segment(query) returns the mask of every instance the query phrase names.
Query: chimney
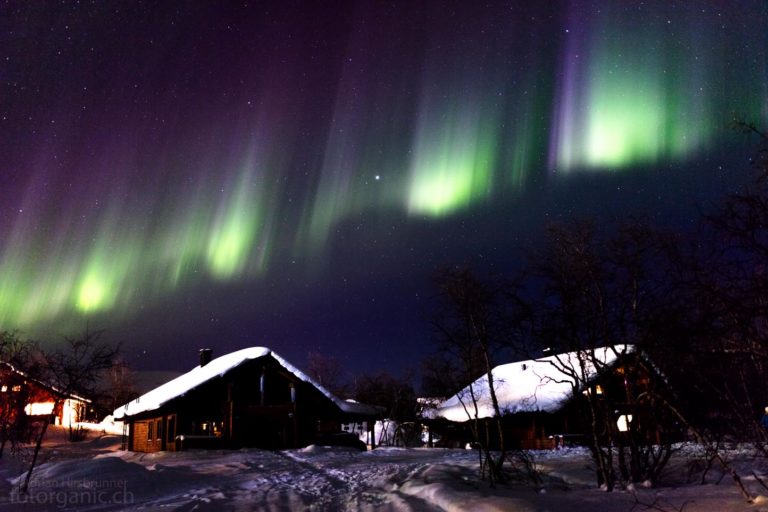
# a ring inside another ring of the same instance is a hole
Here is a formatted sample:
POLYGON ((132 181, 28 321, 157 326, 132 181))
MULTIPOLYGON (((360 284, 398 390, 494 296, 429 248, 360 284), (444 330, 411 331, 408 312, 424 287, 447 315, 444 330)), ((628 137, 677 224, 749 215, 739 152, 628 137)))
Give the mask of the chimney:
POLYGON ((200 363, 200 367, 204 366, 210 362, 212 358, 212 349, 208 348, 203 348, 205 349, 200 349, 199 354, 200 363))

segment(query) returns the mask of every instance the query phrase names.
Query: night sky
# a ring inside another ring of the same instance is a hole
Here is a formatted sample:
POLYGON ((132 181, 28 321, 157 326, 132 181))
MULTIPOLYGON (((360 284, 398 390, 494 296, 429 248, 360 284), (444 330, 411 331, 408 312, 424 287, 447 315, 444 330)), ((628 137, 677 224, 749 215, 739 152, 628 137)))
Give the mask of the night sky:
POLYGON ((470 264, 479 271, 509 272, 521 265, 520 249, 536 247, 547 224, 587 215, 608 223, 634 213, 683 229, 694 224, 706 205, 749 182, 752 142, 728 127, 734 115, 763 125, 768 119, 768 14, 765 1, 457 2, 131 2, 5 2, 0 5, 0 327, 47 341, 102 328, 108 341, 122 342, 126 360, 140 368, 185 370, 196 364, 197 348, 212 347, 217 355, 246 346, 267 345, 301 368, 310 350, 336 357, 352 372, 413 368, 432 349, 427 319, 435 298, 430 278, 441 265, 470 264))

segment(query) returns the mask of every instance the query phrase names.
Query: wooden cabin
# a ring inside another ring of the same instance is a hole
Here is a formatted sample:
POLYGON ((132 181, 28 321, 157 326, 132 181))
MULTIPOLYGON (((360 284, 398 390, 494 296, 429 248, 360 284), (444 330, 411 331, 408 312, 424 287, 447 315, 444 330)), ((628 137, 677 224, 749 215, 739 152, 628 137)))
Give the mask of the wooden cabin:
POLYGON ((273 449, 300 447, 315 443, 341 431, 341 424, 355 422, 372 424, 379 413, 377 408, 354 402, 340 400, 267 347, 251 347, 210 360, 210 350, 202 350, 200 365, 115 410, 114 418, 125 422, 125 444, 127 449, 144 452, 193 448, 221 448, 254 447, 273 449))
MULTIPOLYGON (((501 365, 493 369, 495 389, 502 414, 502 423, 508 447, 526 449, 549 449, 582 442, 586 432, 584 407, 587 394, 594 394, 599 404, 603 401, 611 407, 600 407, 602 414, 611 414, 619 432, 626 430, 631 420, 645 429, 642 434, 652 443, 671 433, 660 428, 659 418, 653 418, 654 411, 634 402, 633 398, 648 389, 655 377, 640 369, 651 365, 636 365, 636 358, 641 357, 630 344, 597 349, 589 354, 572 352, 501 365), (575 381, 569 374, 568 368, 578 369, 580 374, 586 376, 586 383, 581 377, 575 381), (589 362, 581 373, 579 359, 589 362)), ((495 416, 486 376, 482 376, 457 394, 424 411, 424 423, 438 440, 437 446, 462 447, 473 440, 471 429, 475 416, 474 394, 477 404, 477 417, 481 423, 491 421, 495 416)))
POLYGON ((8 363, 0 362, 0 418, 5 424, 23 425, 30 426, 36 422, 49 417, 54 412, 54 424, 58 425, 71 426, 83 420, 90 400, 69 393, 65 393, 59 390, 54 386, 31 377, 8 363))

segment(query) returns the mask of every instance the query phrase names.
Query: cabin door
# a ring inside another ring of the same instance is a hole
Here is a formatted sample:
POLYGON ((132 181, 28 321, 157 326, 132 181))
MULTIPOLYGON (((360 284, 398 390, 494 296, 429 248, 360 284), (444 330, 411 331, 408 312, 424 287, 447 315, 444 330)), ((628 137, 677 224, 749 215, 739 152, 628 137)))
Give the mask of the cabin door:
POLYGON ((165 449, 171 451, 176 451, 176 414, 166 416, 165 443, 165 449))

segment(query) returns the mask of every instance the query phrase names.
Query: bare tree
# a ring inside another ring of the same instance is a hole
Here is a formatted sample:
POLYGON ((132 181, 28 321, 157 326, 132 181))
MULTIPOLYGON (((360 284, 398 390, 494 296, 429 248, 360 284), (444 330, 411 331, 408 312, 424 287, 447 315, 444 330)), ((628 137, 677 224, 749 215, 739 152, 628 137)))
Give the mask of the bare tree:
POLYGON ((661 330, 675 333, 674 340, 657 349, 656 354, 674 354, 675 364, 664 364, 669 358, 658 358, 677 395, 664 397, 670 400, 670 408, 706 450, 708 459, 718 462, 731 477, 745 498, 751 502, 751 496, 738 473, 721 453, 722 447, 730 442, 752 440, 758 452, 768 457, 768 433, 758 422, 768 401, 768 394, 762 384, 768 377, 768 302, 765 298, 768 291, 768 136, 752 124, 736 121, 736 128, 758 138, 758 149, 752 161, 757 173, 755 180, 741 192, 728 196, 714 213, 704 216, 705 223, 693 249, 678 267, 677 291, 681 294, 681 306, 661 330), (707 404, 693 407, 689 404, 707 404))
POLYGON ((349 393, 349 385, 344 378, 345 373, 341 364, 337 358, 313 351, 308 353, 307 358, 307 372, 316 382, 338 396, 343 397, 349 393))
POLYGON ((418 410, 418 405, 415 392, 408 376, 399 378, 385 372, 364 375, 356 380, 354 396, 356 400, 383 408, 387 421, 383 422, 383 429, 378 440, 377 444, 386 444, 385 439, 392 439, 395 445, 409 446, 414 443, 419 433, 416 427, 415 421, 418 410))
POLYGON ((101 372, 98 381, 96 394, 90 396, 94 401, 93 407, 96 418, 101 418, 112 413, 118 407, 136 398, 140 395, 135 385, 136 381, 135 373, 129 364, 123 358, 118 358, 113 361, 112 365, 101 372))
POLYGON ((16 332, 2 331, 0 335, 0 375, 4 375, 8 378, 0 383, 0 438, 0 458, 2 457, 6 444, 10 443, 11 450, 15 451, 26 438, 28 430, 24 408, 27 402, 28 389, 22 386, 17 393, 12 388, 25 376, 32 378, 37 372, 36 363, 40 359, 35 357, 37 350, 37 344, 27 340, 22 340, 16 332))
MULTIPOLYGON (((485 475, 485 468, 491 485, 504 479, 503 467, 507 457, 508 447, 504 436, 503 415, 496 392, 493 371, 498 353, 511 345, 505 334, 505 317, 501 283, 482 282, 467 268, 445 270, 437 276, 436 282, 443 304, 434 317, 433 324, 436 332, 440 364, 451 370, 451 375, 458 377, 458 382, 469 383, 466 394, 460 393, 459 398, 464 406, 473 436, 479 447, 481 473, 485 475), (478 405, 481 400, 490 400, 493 411, 493 418, 481 417, 478 405), (475 389, 473 382, 482 375, 487 381, 487 389, 475 389)), ((457 384, 455 380, 446 384, 454 388, 457 384)))
POLYGON ((48 426, 55 421, 56 412, 66 397, 75 394, 86 396, 94 392, 101 372, 111 367, 120 349, 99 342, 102 332, 90 333, 86 332, 82 337, 75 338, 65 337, 63 348, 49 352, 45 356, 42 375, 46 382, 51 384, 57 391, 56 399, 50 415, 46 417, 35 439, 35 445, 29 469, 20 487, 20 492, 26 493, 48 426))
POLYGON ((568 226, 554 226, 549 229, 547 245, 531 257, 532 275, 542 293, 532 307, 536 317, 534 336, 555 355, 552 362, 571 385, 573 394, 583 405, 583 422, 595 463, 598 484, 611 491, 617 483, 656 479, 671 455, 671 442, 659 434, 671 428, 672 416, 657 399, 663 380, 656 377, 656 369, 642 354, 649 327, 654 322, 657 310, 668 296, 667 279, 668 240, 638 220, 620 227, 612 237, 598 234, 591 222, 577 222, 568 226), (631 358, 626 348, 630 345, 636 348, 631 358), (613 383, 610 388, 622 392, 604 390, 605 383, 613 383))

